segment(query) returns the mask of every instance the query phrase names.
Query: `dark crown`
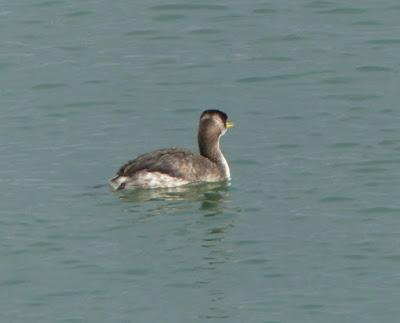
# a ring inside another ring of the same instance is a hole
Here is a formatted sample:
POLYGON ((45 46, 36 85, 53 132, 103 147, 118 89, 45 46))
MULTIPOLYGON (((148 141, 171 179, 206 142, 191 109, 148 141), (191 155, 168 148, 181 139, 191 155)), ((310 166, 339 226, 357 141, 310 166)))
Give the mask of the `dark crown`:
POLYGON ((221 118, 224 123, 225 124, 228 118, 227 114, 219 110, 215 109, 204 110, 200 117, 200 119, 207 114, 213 115, 217 115, 221 118))

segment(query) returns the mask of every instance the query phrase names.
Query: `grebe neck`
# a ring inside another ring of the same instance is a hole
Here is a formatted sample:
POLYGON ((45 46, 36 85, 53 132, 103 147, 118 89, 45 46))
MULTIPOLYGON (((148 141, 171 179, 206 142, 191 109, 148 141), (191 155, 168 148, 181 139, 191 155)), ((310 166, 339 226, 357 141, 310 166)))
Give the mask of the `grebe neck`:
POLYGON ((205 138, 199 134, 198 139, 200 154, 215 163, 220 170, 224 173, 224 178, 230 179, 230 171, 229 166, 220 148, 220 144, 219 142, 220 136, 219 136, 213 140, 210 140, 210 138, 205 138))

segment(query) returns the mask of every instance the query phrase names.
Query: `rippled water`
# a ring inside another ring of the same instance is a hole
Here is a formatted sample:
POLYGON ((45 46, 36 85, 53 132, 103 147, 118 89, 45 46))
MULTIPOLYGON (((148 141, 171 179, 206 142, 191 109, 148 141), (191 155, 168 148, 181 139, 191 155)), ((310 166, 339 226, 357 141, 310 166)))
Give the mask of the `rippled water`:
POLYGON ((206 322, 396 322, 400 314, 400 267, 399 133, 400 7, 397 1, 197 1, 176 2, 142 1, 93 1, 71 2, 64 0, 23 1, 3 1, 0 7, 0 238, 0 301, 2 322, 206 322), (176 145, 196 150, 195 135, 199 113, 206 108, 220 108, 228 113, 237 126, 223 138, 222 146, 231 165, 232 181, 230 186, 203 186, 175 192, 155 191, 114 195, 104 183, 124 161, 151 149, 176 145))

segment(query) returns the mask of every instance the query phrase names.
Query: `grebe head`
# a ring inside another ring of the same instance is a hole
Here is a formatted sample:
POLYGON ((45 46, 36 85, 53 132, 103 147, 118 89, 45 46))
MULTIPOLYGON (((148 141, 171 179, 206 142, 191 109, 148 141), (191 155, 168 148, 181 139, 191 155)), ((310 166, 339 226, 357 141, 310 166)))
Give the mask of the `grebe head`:
POLYGON ((199 135, 201 131, 201 133, 208 134, 209 138, 215 137, 219 137, 225 134, 228 129, 233 127, 233 122, 229 120, 227 114, 219 110, 213 109, 209 109, 211 110, 206 110, 202 113, 200 117, 199 130, 199 135))
POLYGON ((214 155, 220 151, 219 146, 219 138, 226 133, 227 129, 233 127, 233 122, 229 120, 227 114, 219 110, 206 110, 201 114, 200 118, 198 134, 198 140, 200 151, 203 156, 210 157, 210 155, 214 155))

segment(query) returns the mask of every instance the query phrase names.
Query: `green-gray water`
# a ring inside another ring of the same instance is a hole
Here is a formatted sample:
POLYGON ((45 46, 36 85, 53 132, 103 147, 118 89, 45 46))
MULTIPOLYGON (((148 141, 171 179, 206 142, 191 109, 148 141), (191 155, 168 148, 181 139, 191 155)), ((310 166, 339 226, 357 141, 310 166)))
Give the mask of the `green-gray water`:
POLYGON ((400 11, 399 1, 180 1, 124 1, 10 0, 0 3, 0 322, 325 322, 397 322, 400 316, 400 175, 399 103, 400 11), (197 119, 204 108, 218 108, 227 112, 237 125, 222 139, 222 147, 231 166, 232 182, 229 187, 201 187, 171 194, 161 192, 115 195, 104 185, 122 163, 141 153, 157 148, 175 146, 196 149, 197 119))

